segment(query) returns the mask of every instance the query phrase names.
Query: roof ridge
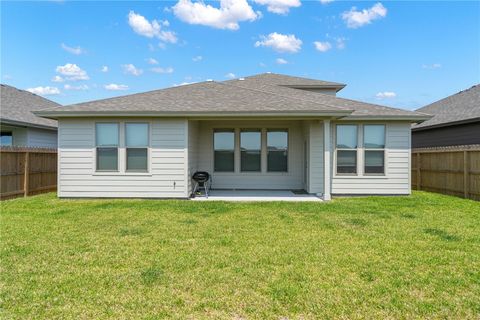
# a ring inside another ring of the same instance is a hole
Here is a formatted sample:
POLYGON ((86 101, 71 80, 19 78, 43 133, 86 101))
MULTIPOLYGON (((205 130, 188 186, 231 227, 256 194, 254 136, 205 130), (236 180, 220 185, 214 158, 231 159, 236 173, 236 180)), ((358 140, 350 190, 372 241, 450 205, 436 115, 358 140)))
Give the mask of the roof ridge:
MULTIPOLYGON (((325 106, 334 109, 342 111, 351 111, 353 112, 355 110, 343 108, 337 106, 333 106, 326 104, 321 103, 307 99, 303 99, 286 95, 282 95, 277 93, 266 91, 263 90, 250 88, 229 83, 221 82, 217 82, 224 85, 241 88, 244 89, 259 92, 282 97, 286 98, 291 99, 308 102, 318 104, 316 105, 325 106)), ((295 89, 291 88, 293 90, 297 90, 299 89, 295 89)), ((274 86, 276 85, 272 85, 270 86, 274 86)))

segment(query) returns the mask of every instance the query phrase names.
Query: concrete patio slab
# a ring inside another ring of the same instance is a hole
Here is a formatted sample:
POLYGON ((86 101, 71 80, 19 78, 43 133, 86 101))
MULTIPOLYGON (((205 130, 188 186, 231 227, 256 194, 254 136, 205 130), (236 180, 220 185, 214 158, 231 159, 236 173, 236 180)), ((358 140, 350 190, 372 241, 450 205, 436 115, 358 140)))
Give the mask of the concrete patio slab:
POLYGON ((281 201, 302 202, 313 201, 320 202, 324 200, 312 194, 296 194, 288 190, 210 190, 208 200, 203 194, 190 199, 194 201, 247 201, 251 202, 262 201, 281 201))

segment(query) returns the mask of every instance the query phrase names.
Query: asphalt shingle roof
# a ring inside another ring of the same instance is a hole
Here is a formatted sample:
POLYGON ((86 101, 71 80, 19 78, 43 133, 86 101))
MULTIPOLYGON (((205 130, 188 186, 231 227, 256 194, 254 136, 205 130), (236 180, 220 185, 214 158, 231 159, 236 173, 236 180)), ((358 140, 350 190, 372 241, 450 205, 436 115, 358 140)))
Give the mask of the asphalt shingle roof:
POLYGON ((416 111, 430 114, 434 117, 426 121, 413 127, 415 129, 425 128, 433 126, 444 126, 453 123, 461 122, 476 119, 480 119, 480 83, 470 88, 418 109, 416 111))
POLYGON ((56 112, 65 113, 107 113, 111 112, 124 113, 150 113, 167 114, 238 113, 289 113, 327 113, 348 115, 353 118, 358 117, 424 117, 424 114, 345 99, 326 94, 292 88, 298 86, 312 86, 319 87, 344 86, 341 84, 268 73, 223 82, 210 81, 134 94, 50 109, 42 110, 41 114, 47 116, 56 112))
POLYGON ((21 123, 26 125, 41 126, 56 128, 57 126, 57 121, 39 117, 33 114, 32 111, 36 111, 47 108, 57 107, 61 105, 54 102, 34 94, 5 84, 0 84, 0 118, 2 122, 10 122, 21 123))

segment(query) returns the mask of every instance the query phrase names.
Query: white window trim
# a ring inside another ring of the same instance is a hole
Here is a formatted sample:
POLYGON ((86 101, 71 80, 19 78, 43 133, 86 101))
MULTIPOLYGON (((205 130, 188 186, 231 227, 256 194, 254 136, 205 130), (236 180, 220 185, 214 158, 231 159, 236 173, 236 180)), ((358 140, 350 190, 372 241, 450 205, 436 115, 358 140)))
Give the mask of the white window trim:
POLYGON ((362 171, 364 176, 377 176, 381 177, 386 176, 387 166, 387 159, 386 155, 387 147, 387 125, 383 123, 370 123, 366 124, 362 124, 362 157, 363 155, 362 162, 362 171), (365 147, 365 127, 369 125, 382 125, 384 128, 384 148, 369 148, 365 147), (383 166, 384 168, 383 173, 366 173, 365 170, 365 165, 366 151, 383 151, 384 157, 383 162, 383 166))
POLYGON ((151 155, 150 157, 151 151, 151 123, 148 121, 125 121, 123 125, 124 127, 124 133, 125 155, 124 161, 125 165, 125 173, 150 173, 151 167, 151 155), (146 124, 148 125, 148 129, 147 138, 148 139, 147 146, 139 147, 128 147, 126 144, 126 140, 127 124, 146 124), (127 149, 147 149, 147 170, 127 170, 127 149))
POLYGON ((94 144, 93 160, 94 162, 92 176, 152 176, 151 167, 152 169, 152 154, 151 150, 152 132, 153 128, 151 120, 134 121, 116 120, 106 120, 104 121, 95 121, 93 126, 94 136, 93 134, 94 144), (128 123, 148 123, 149 129, 148 137, 149 141, 147 152, 147 163, 148 171, 134 172, 136 171, 126 171, 126 137, 125 133, 126 131, 125 124, 128 123), (119 137, 117 165, 118 171, 97 171, 97 156, 96 127, 97 123, 115 123, 119 125, 119 137))
POLYGON ((334 168, 333 173, 334 171, 334 177, 346 177, 348 178, 361 176, 361 172, 359 169, 359 160, 361 148, 360 149, 361 143, 360 145, 361 140, 360 139, 361 125, 356 123, 338 123, 334 125, 334 149, 333 164, 334 168), (352 125, 356 126, 357 130, 357 144, 356 148, 352 149, 346 148, 337 148, 337 127, 342 125, 352 125), (356 173, 338 173, 337 170, 338 166, 337 165, 337 151, 356 151, 356 173))

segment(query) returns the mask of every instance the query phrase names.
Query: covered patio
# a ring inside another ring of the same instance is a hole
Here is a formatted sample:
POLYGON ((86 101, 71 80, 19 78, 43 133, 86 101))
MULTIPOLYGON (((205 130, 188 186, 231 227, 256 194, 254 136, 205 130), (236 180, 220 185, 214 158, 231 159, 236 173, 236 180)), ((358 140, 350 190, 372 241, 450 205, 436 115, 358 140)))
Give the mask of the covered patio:
POLYGON ((190 200, 199 201, 245 201, 249 202, 254 201, 254 202, 263 201, 278 201, 301 202, 322 202, 321 198, 313 194, 309 194, 305 192, 301 192, 293 190, 210 190, 208 199, 203 193, 192 198, 190 200))

